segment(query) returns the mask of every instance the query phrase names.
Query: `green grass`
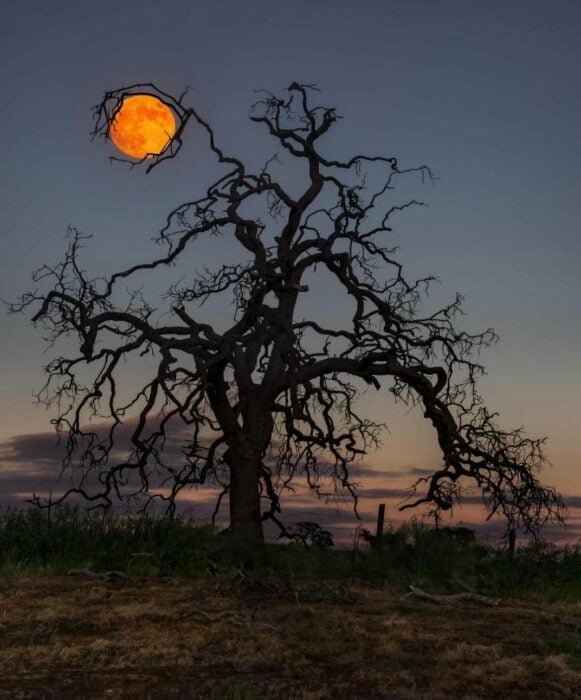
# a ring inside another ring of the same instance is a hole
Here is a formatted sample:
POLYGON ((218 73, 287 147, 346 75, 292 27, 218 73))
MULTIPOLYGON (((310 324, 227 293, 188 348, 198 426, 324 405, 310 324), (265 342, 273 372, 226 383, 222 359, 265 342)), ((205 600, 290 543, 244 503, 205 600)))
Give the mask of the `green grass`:
POLYGON ((299 543, 265 545, 263 549, 236 544, 213 528, 185 518, 169 519, 147 515, 135 516, 114 516, 67 507, 52 510, 51 517, 39 509, 0 511, 0 575, 46 573, 63 574, 73 568, 90 568, 96 571, 115 570, 141 576, 173 576, 206 577, 210 561, 221 573, 228 573, 241 564, 267 575, 313 579, 358 579, 384 585, 406 587, 411 583, 435 592, 454 592, 468 588, 488 595, 520 597, 548 602, 581 600, 581 546, 569 546, 560 549, 550 543, 540 541, 519 549, 513 559, 507 553, 479 543, 462 543, 446 537, 434 537, 433 531, 414 521, 387 531, 381 549, 352 551, 312 546, 308 549, 299 543))

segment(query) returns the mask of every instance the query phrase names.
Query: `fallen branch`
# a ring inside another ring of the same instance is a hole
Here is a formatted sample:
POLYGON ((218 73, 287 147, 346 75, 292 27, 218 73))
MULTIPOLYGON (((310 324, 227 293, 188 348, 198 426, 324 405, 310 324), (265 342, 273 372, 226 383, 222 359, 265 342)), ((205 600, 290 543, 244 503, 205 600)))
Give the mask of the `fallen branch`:
POLYGON ((243 567, 235 568, 235 574, 217 582, 217 590, 229 593, 247 593, 251 595, 259 596, 261 600, 277 598, 281 598, 295 603, 314 602, 322 602, 352 604, 357 600, 344 581, 334 585, 324 581, 304 582, 294 582, 277 578, 264 576, 245 571, 243 567))
POLYGON ((196 616, 207 622, 212 623, 224 622, 239 627, 250 627, 262 629, 284 635, 282 630, 270 624, 255 621, 256 609, 250 617, 239 611, 231 611, 229 610, 216 613, 212 615, 199 610, 193 610, 184 612, 179 615, 179 619, 201 622, 196 616))
POLYGON ((86 568, 81 569, 72 569, 68 571, 68 575, 71 576, 83 577, 91 579, 102 580, 109 582, 115 580, 128 580, 129 577, 121 572, 115 570, 99 573, 86 568))
POLYGON ((497 607, 501 600, 471 592, 465 592, 445 595, 443 594, 430 594, 415 586, 410 585, 410 591, 402 597, 406 598, 414 596, 440 604, 451 604, 462 601, 470 601, 489 606, 497 607))

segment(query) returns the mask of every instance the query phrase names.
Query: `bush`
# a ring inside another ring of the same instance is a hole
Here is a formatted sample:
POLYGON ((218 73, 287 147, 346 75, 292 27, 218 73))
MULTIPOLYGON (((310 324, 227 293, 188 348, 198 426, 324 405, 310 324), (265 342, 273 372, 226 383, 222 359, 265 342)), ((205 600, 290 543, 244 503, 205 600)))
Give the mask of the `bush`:
POLYGON ((294 527, 288 529, 298 540, 300 540, 308 550, 309 545, 315 545, 323 549, 327 549, 334 546, 333 535, 328 531, 323 529, 319 524, 305 521, 297 523, 294 527))

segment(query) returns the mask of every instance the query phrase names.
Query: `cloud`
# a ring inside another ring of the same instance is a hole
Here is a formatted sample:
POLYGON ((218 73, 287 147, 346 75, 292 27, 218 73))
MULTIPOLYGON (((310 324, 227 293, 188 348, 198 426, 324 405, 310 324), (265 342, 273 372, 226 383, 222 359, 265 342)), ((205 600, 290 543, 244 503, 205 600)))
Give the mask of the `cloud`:
POLYGON ((379 470, 364 466, 360 467, 353 466, 352 473, 354 477, 362 477, 391 479, 393 478, 404 479, 408 479, 412 482, 421 477, 431 476, 437 469, 433 468, 411 467, 403 469, 398 469, 387 467, 384 469, 379 470))
POLYGON ((37 464, 52 464, 61 462, 64 455, 64 445, 58 445, 57 435, 53 432, 48 433, 25 434, 12 437, 0 445, 0 462, 5 463, 16 463, 21 464, 29 462, 37 464))
POLYGON ((408 469, 405 473, 411 476, 424 477, 433 475, 438 468, 426 468, 414 467, 408 469))
MULTIPOLYGON (((432 469, 413 467, 401 470, 375 470, 365 463, 353 464, 352 479, 362 484, 359 490, 359 511, 363 521, 357 520, 348 494, 338 503, 321 501, 308 491, 304 476, 298 475, 295 482, 297 489, 296 493, 285 491, 282 495, 282 521, 288 525, 301 521, 314 521, 333 531, 337 543, 350 541, 357 524, 373 529, 375 524, 377 500, 396 501, 398 506, 410 493, 409 487, 382 486, 396 478, 399 482, 407 477, 421 477, 433 473, 432 469)), ((0 443, 0 507, 20 508, 27 507, 25 500, 35 493, 45 495, 52 491, 54 498, 76 484, 80 475, 67 470, 61 475, 65 448, 64 439, 59 446, 55 432, 16 435, 0 443)), ((214 508, 219 491, 214 484, 182 491, 178 510, 201 520, 209 520, 214 508)), ((581 495, 567 495, 563 497, 570 510, 568 530, 548 525, 543 532, 543 537, 563 541, 577 541, 581 535, 581 495)), ((180 460, 182 444, 188 439, 188 426, 176 425, 170 432, 164 455, 169 459, 180 460)), ((504 523, 476 521, 465 524, 482 536, 500 538, 504 531, 504 523)), ((119 444, 115 456, 121 456, 135 427, 135 421, 127 420, 119 429, 119 444)), ((462 501, 463 506, 483 505, 481 494, 467 494, 462 501)), ((420 515, 417 511, 398 512, 395 508, 388 513, 388 520, 392 514, 402 518, 393 522, 402 522, 409 516, 420 515)), ((220 520, 226 525, 228 511, 228 497, 222 500, 220 520)), ((152 488, 161 489, 161 477, 153 476, 151 482, 152 488)), ((82 498, 73 495, 69 503, 83 505, 87 504, 82 498)), ((461 522, 462 508, 455 509, 453 522, 461 522)), ((87 487, 96 486, 95 475, 88 477, 87 487)), ((268 523, 267 532, 276 537, 277 530, 268 523)), ((102 433, 106 424, 92 426, 95 431, 102 433)))
POLYGON ((360 489, 359 494, 362 499, 395 499, 402 500, 408 497, 411 492, 409 489, 393 488, 382 488, 378 487, 376 488, 360 489))
POLYGON ((361 478, 375 478, 385 476, 388 474, 391 476, 393 472, 383 471, 378 471, 374 469, 363 464, 355 464, 352 468, 352 476, 354 479, 361 478))
POLYGON ((563 496, 563 500, 569 509, 576 509, 578 508, 581 509, 581 496, 575 496, 570 495, 566 496, 563 496))
MULTIPOLYGON (((76 484, 81 474, 70 467, 63 472, 62 464, 66 454, 66 435, 59 441, 56 432, 43 432, 34 434, 23 434, 12 437, 0 444, 0 504, 10 493, 18 491, 35 491, 64 490, 76 484)), ((118 427, 115 437, 115 445, 110 457, 111 464, 128 457, 131 436, 136 426, 136 419, 130 419, 118 427)), ((187 438, 185 426, 176 425, 168 431, 168 439, 163 451, 164 461, 171 464, 182 458, 182 447, 187 438)), ((102 423, 83 428, 87 431, 91 430, 101 437, 105 436, 109 425, 102 423)), ((161 485, 161 477, 153 474, 151 483, 154 487, 161 485)), ((96 475, 89 475, 87 485, 96 485, 96 475)), ((211 441, 207 438, 206 445, 211 441)))

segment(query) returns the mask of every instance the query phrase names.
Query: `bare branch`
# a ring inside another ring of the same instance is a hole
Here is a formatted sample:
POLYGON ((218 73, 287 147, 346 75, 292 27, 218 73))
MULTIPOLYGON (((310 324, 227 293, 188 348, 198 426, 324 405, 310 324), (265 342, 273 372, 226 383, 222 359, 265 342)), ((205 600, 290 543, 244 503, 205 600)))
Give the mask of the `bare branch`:
POLYGON ((320 143, 339 118, 334 108, 310 104, 317 87, 293 82, 281 97, 262 90, 249 118, 268 132, 282 148, 305 169, 304 185, 294 197, 272 175, 276 154, 255 174, 239 158, 224 153, 208 123, 191 107, 148 82, 107 92, 95 111, 94 135, 108 139, 111 122, 126 96, 145 93, 161 99, 178 117, 177 133, 162 153, 142 160, 148 171, 179 153, 188 124, 201 128, 224 173, 201 194, 170 211, 156 239, 167 252, 102 278, 90 279, 79 262, 86 236, 71 228, 65 260, 55 267, 44 266, 33 276, 39 287, 11 306, 13 313, 33 308, 32 320, 43 327, 49 346, 78 342, 79 354, 58 356, 46 366, 47 380, 37 399, 57 409, 56 430, 67 435, 65 466, 84 474, 78 486, 67 491, 59 501, 78 493, 96 507, 109 508, 115 499, 138 499, 143 509, 160 500, 172 516, 182 490, 210 483, 221 486, 212 520, 228 496, 232 532, 262 540, 262 521, 271 519, 286 537, 294 537, 281 518, 283 494, 300 474, 316 496, 328 501, 348 494, 357 516, 357 485, 349 477, 352 464, 380 444, 384 426, 359 415, 355 404, 369 386, 381 391, 386 382, 395 400, 421 407, 434 428, 443 466, 414 484, 411 497, 401 509, 427 504, 437 513, 460 503, 465 483, 478 485, 490 515, 501 513, 510 527, 522 527, 536 535, 546 522, 563 523, 564 507, 559 494, 539 483, 538 474, 546 463, 542 450, 544 439, 527 439, 521 429, 502 431, 478 394, 477 381, 484 368, 475 358, 497 339, 492 328, 473 335, 457 328, 456 318, 462 312, 460 295, 442 308, 426 309, 426 296, 433 277, 407 281, 395 247, 386 245, 397 215, 425 203, 415 199, 399 202, 392 199, 397 179, 414 175, 435 182, 435 176, 426 165, 402 168, 393 155, 356 155, 344 161, 323 155, 320 143), (345 319, 324 323, 296 318, 298 296, 312 300, 306 278, 320 270, 331 276, 345 296, 345 319), (139 291, 128 291, 124 305, 119 282, 129 284, 137 274, 172 265, 186 267, 161 300, 166 308, 154 309, 139 291), (184 255, 204 236, 217 236, 240 251, 237 262, 192 274, 184 255), (123 362, 137 354, 151 362, 150 375, 133 397, 121 399, 118 389, 123 362), (221 332, 199 310, 210 297, 231 300, 233 323, 221 332), (125 456, 120 456, 118 437, 130 411, 134 420, 125 456), (189 431, 177 457, 171 431, 189 431), (107 431, 87 427, 94 418, 110 422, 107 431), (371 165, 379 174, 375 183, 364 170, 371 165))

